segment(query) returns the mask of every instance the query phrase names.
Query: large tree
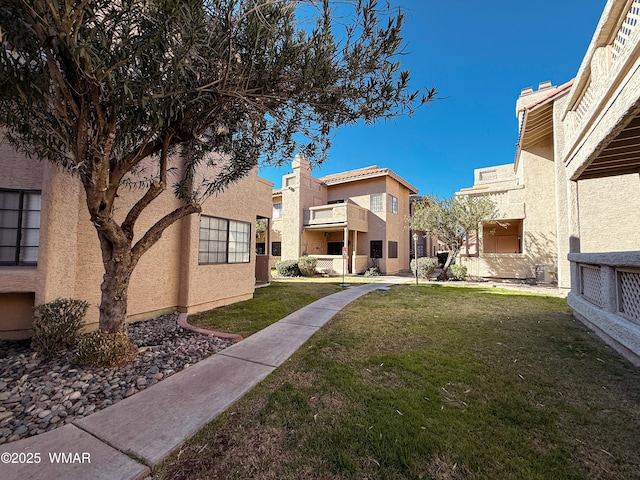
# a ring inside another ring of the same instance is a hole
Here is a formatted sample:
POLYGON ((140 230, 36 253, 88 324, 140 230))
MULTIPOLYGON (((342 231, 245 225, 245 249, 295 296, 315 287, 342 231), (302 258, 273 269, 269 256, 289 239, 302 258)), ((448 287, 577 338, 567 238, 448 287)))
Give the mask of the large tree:
POLYGON ((333 129, 360 121, 368 123, 409 113, 434 97, 435 90, 409 91, 409 73, 400 69, 402 14, 372 0, 99 0, 3 0, 0 9, 0 125, 13 145, 26 154, 56 163, 76 175, 86 191, 86 204, 99 238, 105 272, 98 328, 108 332, 125 331, 128 283, 135 265, 172 223, 200 210, 204 200, 250 172, 261 161, 277 163, 300 153, 316 163, 325 158, 333 129), (141 213, 169 187, 183 203, 134 239, 134 230, 141 213), (133 184, 144 189, 121 223, 112 215, 119 190, 133 184), (178 169, 171 168, 171 159, 179 154, 182 163, 178 169), (175 171, 180 174, 174 181, 168 178, 175 171))
POLYGON ((441 278, 447 278, 447 271, 454 259, 458 254, 467 237, 474 234, 477 236, 479 227, 482 223, 495 219, 497 215, 496 203, 486 196, 466 196, 442 198, 435 196, 428 197, 416 203, 413 214, 409 219, 410 228, 416 231, 421 231, 434 236, 449 246, 449 253, 440 275, 441 278))

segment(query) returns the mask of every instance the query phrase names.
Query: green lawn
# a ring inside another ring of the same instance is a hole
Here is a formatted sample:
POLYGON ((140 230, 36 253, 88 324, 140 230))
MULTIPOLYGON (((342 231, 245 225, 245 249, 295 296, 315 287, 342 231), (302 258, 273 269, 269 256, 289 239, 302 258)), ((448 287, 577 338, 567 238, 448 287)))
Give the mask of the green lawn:
POLYGON ((640 373, 573 319, 564 299, 498 289, 407 285, 372 293, 350 304, 279 369, 199 433, 154 472, 156 479, 251 479, 625 479, 640 478, 640 373))
POLYGON ((313 302, 318 299, 342 290, 335 277, 331 283, 306 282, 299 279, 285 282, 275 281, 267 286, 257 288, 253 299, 246 301, 225 306, 206 312, 188 316, 188 322, 193 325, 223 332, 240 334, 245 338, 313 302))

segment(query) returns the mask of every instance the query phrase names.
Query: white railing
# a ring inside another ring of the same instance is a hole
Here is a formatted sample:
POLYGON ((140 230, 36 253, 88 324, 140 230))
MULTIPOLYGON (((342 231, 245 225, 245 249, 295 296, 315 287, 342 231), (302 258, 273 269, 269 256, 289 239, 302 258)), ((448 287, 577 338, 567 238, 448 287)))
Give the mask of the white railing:
POLYGON ((572 287, 568 297, 568 303, 574 310, 575 315, 589 325, 612 346, 636 364, 640 365, 640 252, 609 252, 588 254, 584 253, 572 253, 568 255, 572 270, 572 287))

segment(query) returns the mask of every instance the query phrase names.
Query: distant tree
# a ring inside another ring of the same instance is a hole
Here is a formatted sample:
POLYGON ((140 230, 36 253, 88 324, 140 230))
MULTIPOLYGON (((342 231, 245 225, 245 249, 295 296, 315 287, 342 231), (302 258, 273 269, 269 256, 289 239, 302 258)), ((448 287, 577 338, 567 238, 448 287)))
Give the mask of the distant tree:
POLYGON ((127 292, 131 274, 140 259, 175 221, 200 210, 203 201, 248 174, 261 160, 277 164, 299 152, 315 163, 324 160, 333 130, 363 120, 366 124, 412 113, 416 107, 435 98, 434 88, 421 93, 408 91, 409 76, 397 59, 404 49, 401 34, 404 15, 381 7, 373 0, 5 0, 0 4, 0 124, 12 144, 26 154, 53 162, 77 176, 84 188, 87 207, 100 242, 104 269, 99 328, 107 332, 126 331, 127 292), (134 239, 134 230, 141 213, 169 187, 182 204, 134 239), (113 217, 119 190, 134 185, 143 189, 120 223, 113 217))
POLYGON ((447 272, 453 260, 458 254, 468 235, 473 233, 477 234, 480 225, 484 222, 495 219, 497 215, 496 203, 486 196, 466 196, 441 199, 435 195, 415 204, 414 214, 409 218, 409 227, 415 231, 421 231, 434 236, 449 246, 449 251, 447 259, 440 274, 442 278, 447 278, 447 272))

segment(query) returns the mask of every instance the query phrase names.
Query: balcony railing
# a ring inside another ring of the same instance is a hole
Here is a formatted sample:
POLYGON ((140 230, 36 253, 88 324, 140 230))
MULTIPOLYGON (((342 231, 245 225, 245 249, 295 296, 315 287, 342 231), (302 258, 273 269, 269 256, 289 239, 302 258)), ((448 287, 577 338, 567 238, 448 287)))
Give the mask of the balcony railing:
POLYGON ((343 226, 347 227, 351 230, 357 230, 363 232, 368 231, 368 210, 352 203, 342 203, 338 204, 334 204, 311 207, 305 210, 304 215, 304 226, 343 226))
POLYGON ((622 63, 632 60, 631 52, 634 42, 637 42, 637 31, 640 27, 640 0, 634 0, 628 9, 621 25, 610 44, 597 49, 591 61, 591 67, 587 83, 580 98, 568 113, 566 125, 571 133, 571 138, 575 141, 587 122, 594 114, 596 99, 605 98, 604 92, 616 84, 616 79, 622 70, 622 63))
POLYGON ((569 254, 572 271, 572 288, 567 301, 577 316, 587 324, 592 326, 607 342, 636 364, 640 365, 640 252, 613 252, 592 254, 578 253, 569 254))

